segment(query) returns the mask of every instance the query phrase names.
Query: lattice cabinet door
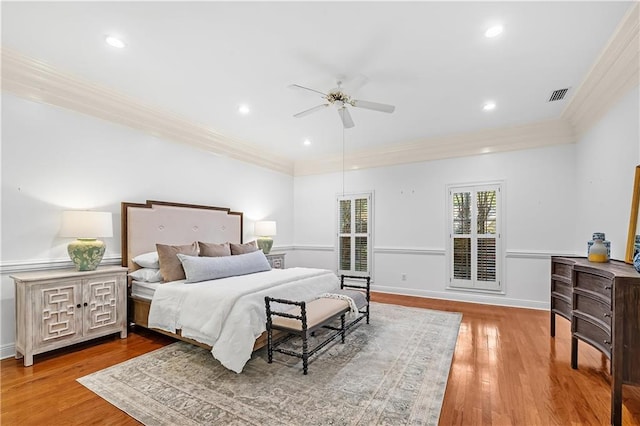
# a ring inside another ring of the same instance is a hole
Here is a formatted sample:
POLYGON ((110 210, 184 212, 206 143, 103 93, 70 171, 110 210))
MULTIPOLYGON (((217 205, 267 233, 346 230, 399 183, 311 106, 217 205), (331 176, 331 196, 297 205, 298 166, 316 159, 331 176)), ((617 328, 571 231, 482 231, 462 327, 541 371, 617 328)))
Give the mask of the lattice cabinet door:
POLYGON ((34 286, 33 293, 35 331, 35 346, 40 349, 45 349, 49 346, 59 347, 59 342, 65 340, 75 340, 82 332, 82 319, 83 315, 82 300, 82 280, 70 280, 62 282, 55 282, 34 286))
POLYGON ((123 275, 87 279, 84 285, 84 310, 85 320, 83 323, 83 331, 84 335, 88 336, 95 333, 103 334, 108 328, 114 328, 118 330, 125 319, 127 313, 121 311, 124 305, 119 299, 125 300, 126 295, 121 293, 121 289, 126 288, 123 275))

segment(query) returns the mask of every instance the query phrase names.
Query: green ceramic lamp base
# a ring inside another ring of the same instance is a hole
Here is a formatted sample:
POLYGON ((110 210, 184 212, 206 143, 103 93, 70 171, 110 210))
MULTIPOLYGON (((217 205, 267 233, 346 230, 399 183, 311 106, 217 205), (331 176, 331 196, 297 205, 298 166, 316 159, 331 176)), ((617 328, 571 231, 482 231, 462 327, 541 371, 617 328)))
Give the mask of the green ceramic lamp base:
POLYGON ((92 271, 96 269, 100 263, 105 252, 106 246, 103 242, 94 238, 80 238, 68 245, 68 253, 75 266, 78 271, 92 271))
POLYGON ((273 245, 273 239, 270 237, 261 237, 257 238, 257 243, 258 247, 262 250, 264 254, 266 254, 270 253, 270 251, 273 245))

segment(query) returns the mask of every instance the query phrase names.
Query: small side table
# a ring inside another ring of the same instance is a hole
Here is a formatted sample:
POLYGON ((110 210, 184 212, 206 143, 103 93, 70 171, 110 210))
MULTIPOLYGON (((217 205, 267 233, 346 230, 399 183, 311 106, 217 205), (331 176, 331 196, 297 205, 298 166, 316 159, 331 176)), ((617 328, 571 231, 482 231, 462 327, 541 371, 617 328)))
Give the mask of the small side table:
POLYGON ((274 269, 285 269, 285 257, 286 253, 270 253, 265 255, 267 258, 271 267, 274 269))

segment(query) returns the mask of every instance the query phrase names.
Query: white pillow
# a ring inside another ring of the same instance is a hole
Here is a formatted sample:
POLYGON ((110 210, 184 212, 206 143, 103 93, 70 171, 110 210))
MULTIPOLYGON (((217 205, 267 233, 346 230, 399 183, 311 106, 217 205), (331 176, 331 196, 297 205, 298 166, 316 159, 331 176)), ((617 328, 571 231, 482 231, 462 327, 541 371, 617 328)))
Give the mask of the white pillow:
POLYGON ((154 252, 145 253, 137 256, 132 259, 136 264, 142 268, 160 269, 158 253, 155 250, 154 252))
POLYGON ((128 275, 137 281, 149 282, 150 283, 161 282, 163 278, 161 274, 159 269, 146 268, 142 268, 129 273, 128 275))
POLYGON ((250 253, 232 256, 210 257, 205 257, 191 256, 179 253, 177 255, 181 262, 186 276, 186 283, 191 283, 228 277, 243 275, 270 270, 271 268, 267 259, 262 251, 258 250, 250 253))

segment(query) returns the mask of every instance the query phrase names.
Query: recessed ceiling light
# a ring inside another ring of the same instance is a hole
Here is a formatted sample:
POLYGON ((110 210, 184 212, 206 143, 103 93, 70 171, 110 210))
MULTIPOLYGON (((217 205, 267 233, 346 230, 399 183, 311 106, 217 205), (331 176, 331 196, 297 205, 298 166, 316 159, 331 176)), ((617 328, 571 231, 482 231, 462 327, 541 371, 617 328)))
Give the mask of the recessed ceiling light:
POLYGON ((503 28, 504 29, 502 25, 496 25, 491 27, 486 30, 485 35, 487 38, 491 38, 495 37, 499 35, 503 32, 503 28))
POLYGON ((486 111, 490 111, 495 109, 496 108, 496 104, 493 102, 488 102, 483 105, 483 110, 486 111))
POLYGON ((311 141, 309 139, 305 139, 303 142, 303 143, 305 146, 309 146, 311 145, 311 141))
POLYGON ((121 49, 125 47, 126 45, 122 40, 114 36, 108 36, 105 38, 105 42, 111 46, 117 48, 121 49))
POLYGON ((249 114, 250 110, 250 108, 246 105, 243 104, 238 107, 238 112, 243 115, 245 115, 249 114))

